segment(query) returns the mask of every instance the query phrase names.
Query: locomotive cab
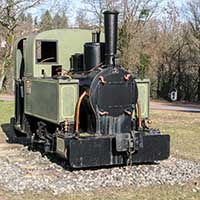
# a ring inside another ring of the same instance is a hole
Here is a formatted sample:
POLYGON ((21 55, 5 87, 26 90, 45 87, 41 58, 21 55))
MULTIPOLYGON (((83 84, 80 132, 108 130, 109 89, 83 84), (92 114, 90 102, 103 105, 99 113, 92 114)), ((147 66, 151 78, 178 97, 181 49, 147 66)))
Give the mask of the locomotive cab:
POLYGON ((158 131, 147 128, 145 121, 149 118, 149 89, 150 83, 148 79, 141 80, 137 79, 120 65, 118 63, 116 59, 117 47, 117 34, 118 12, 114 11, 106 11, 104 14, 105 34, 104 32, 105 40, 102 40, 99 32, 93 32, 91 41, 91 33, 87 30, 53 30, 40 33, 21 38, 16 42, 15 53, 15 117, 11 119, 11 137, 20 140, 21 137, 26 137, 29 143, 42 145, 45 152, 53 152, 67 160, 67 163, 73 168, 95 167, 99 166, 116 165, 122 165, 130 163, 139 163, 152 162, 169 158, 169 135, 162 135, 158 131))

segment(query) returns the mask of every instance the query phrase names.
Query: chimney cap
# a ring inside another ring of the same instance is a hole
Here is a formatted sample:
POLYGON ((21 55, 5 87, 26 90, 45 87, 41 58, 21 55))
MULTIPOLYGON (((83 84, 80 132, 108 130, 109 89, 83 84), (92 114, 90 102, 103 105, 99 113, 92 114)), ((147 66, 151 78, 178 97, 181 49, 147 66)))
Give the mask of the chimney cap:
POLYGON ((104 14, 118 14, 120 13, 116 10, 107 10, 102 13, 104 14))

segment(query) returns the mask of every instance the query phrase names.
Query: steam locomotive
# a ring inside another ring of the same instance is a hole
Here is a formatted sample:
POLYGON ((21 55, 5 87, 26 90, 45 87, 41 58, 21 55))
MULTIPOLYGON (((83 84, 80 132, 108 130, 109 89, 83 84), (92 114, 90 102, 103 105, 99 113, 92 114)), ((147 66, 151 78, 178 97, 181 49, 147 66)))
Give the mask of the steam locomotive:
POLYGON ((129 72, 119 65, 116 57, 117 49, 118 11, 104 11, 104 32, 105 40, 100 38, 100 33, 96 32, 92 32, 92 42, 90 42, 91 33, 87 30, 70 29, 52 30, 20 38, 16 43, 15 50, 15 115, 11 120, 11 126, 10 137, 14 139, 18 138, 19 142, 24 137, 32 144, 38 144, 43 147, 45 152, 55 153, 65 159, 70 167, 74 168, 97 167, 101 166, 122 165, 133 163, 147 163, 167 159, 169 155, 170 138, 169 135, 162 135, 159 131, 150 129, 147 126, 149 115, 149 80, 143 80, 137 79, 129 72))

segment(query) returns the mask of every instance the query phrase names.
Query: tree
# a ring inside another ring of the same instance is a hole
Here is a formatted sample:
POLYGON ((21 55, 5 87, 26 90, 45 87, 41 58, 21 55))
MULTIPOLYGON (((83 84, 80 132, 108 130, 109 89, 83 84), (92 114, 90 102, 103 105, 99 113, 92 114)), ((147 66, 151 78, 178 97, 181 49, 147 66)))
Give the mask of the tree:
POLYGON ((24 21, 31 25, 33 25, 33 19, 31 14, 29 12, 26 16, 25 14, 25 20, 24 21))
POLYGON ((34 19, 34 26, 37 26, 38 24, 38 19, 37 15, 34 19))
POLYGON ((68 19, 63 11, 61 15, 58 14, 60 13, 56 13, 54 17, 53 18, 53 23, 52 21, 53 25, 53 28, 56 29, 67 28, 68 26, 68 19))
POLYGON ((45 12, 41 17, 41 21, 39 25, 41 33, 43 31, 45 31, 53 29, 53 20, 51 15, 49 11, 50 10, 46 10, 45 12))
POLYGON ((198 76, 197 85, 197 98, 199 102, 200 100, 200 19, 200 0, 192 0, 187 2, 187 7, 188 13, 187 17, 189 22, 190 28, 190 32, 192 36, 191 40, 193 41, 192 43, 194 44, 192 50, 193 52, 195 48, 196 53, 197 51, 195 58, 196 63, 195 63, 198 76))
POLYGON ((157 19, 159 13, 158 10, 162 9, 161 5, 162 1, 154 0, 148 0, 150 1, 142 0, 129 1, 127 0, 121 0, 119 10, 122 13, 120 18, 119 31, 119 50, 121 54, 120 56, 121 64, 139 77, 142 78, 146 77, 152 67, 154 57, 152 52, 156 50, 151 47, 155 45, 155 38, 158 33, 154 30, 158 28, 157 19))
MULTIPOLYGON (((121 53, 121 63, 125 66, 131 66, 133 59, 129 52, 130 52, 130 44, 134 48, 136 43, 132 42, 136 40, 138 41, 138 37, 140 37, 140 33, 144 28, 145 24, 151 19, 156 12, 159 6, 162 2, 162 0, 137 0, 133 1, 125 0, 82 0, 85 6, 82 10, 91 14, 93 19, 94 17, 98 21, 94 20, 93 22, 99 29, 101 31, 103 27, 103 14, 104 10, 108 9, 117 10, 121 13, 119 17, 120 21, 119 26, 119 49, 121 53)), ((134 55, 136 59, 144 58, 144 54, 142 57, 142 52, 137 51, 139 55, 134 55)), ((138 66, 143 66, 141 65, 137 59, 138 66)), ((138 45, 142 46, 142 44, 137 43, 138 45)), ((131 52, 136 52, 135 50, 131 52)), ((139 41, 142 43, 142 40, 139 41)))
POLYGON ((117 9, 118 7, 119 0, 82 0, 82 1, 85 6, 82 10, 84 14, 85 13, 89 13, 91 20, 93 26, 99 29, 100 33, 102 31, 103 27, 103 14, 104 10, 109 9, 117 9))
POLYGON ((35 28, 33 23, 33 19, 31 14, 29 13, 27 14, 23 14, 19 21, 20 21, 19 25, 16 27, 15 31, 15 35, 18 36, 27 35, 31 33, 32 32, 34 32, 35 28))
POLYGON ((84 12, 80 10, 77 14, 75 21, 76 27, 78 27, 80 29, 91 29, 92 27, 90 23, 89 24, 89 19, 87 19, 87 17, 84 12))
POLYGON ((6 90, 7 90, 11 89, 6 84, 5 86, 5 81, 9 79, 9 74, 11 74, 12 69, 11 65, 12 61, 13 45, 16 34, 15 33, 16 28, 18 27, 21 19, 20 20, 21 17, 25 12, 41 3, 42 0, 6 0, 0 2, 0 27, 3 28, 6 45, 6 48, 4 49, 5 55, 4 55, 2 63, 0 67, 0 91, 2 90, 3 86, 4 85, 6 90))

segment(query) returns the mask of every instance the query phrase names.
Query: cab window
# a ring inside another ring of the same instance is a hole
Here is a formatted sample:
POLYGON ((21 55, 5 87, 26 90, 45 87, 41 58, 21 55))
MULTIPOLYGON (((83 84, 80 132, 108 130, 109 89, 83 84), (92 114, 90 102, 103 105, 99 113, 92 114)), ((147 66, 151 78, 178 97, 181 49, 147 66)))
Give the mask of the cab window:
POLYGON ((57 41, 47 41, 37 40, 36 43, 36 63, 42 64, 49 63, 57 63, 57 41))

